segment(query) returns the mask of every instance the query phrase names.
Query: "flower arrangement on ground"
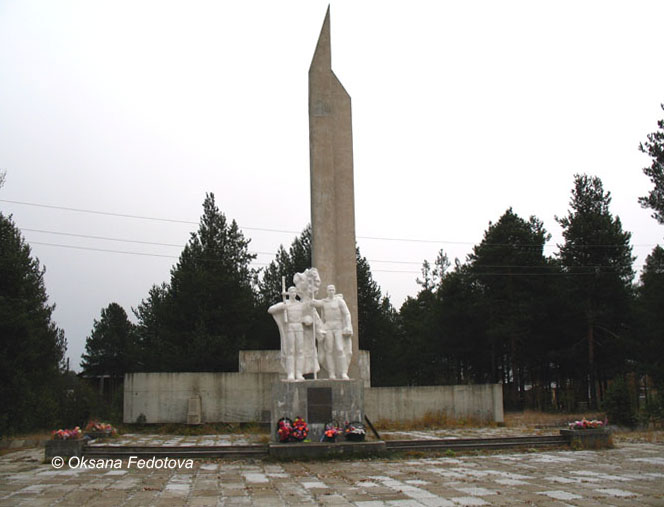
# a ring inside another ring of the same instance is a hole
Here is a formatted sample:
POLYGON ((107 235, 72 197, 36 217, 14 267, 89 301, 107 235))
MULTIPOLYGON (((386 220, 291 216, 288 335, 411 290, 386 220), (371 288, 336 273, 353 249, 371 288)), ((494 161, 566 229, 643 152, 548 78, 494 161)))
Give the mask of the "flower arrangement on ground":
POLYGON ((81 428, 77 426, 72 429, 60 429, 52 431, 52 436, 54 440, 76 440, 82 438, 82 433, 81 428))
POLYGON ((588 420, 584 418, 583 419, 568 423, 569 430, 578 430, 599 429, 603 429, 606 423, 598 420, 588 420))
POLYGON ((277 431, 278 437, 280 442, 288 442, 291 436, 292 428, 293 423, 291 419, 283 417, 279 420, 277 424, 277 431))
POLYGON ((308 436, 308 426, 304 419, 299 416, 293 421, 286 417, 280 419, 277 424, 277 434, 280 442, 295 442, 302 441, 308 436))
POLYGON ((117 431, 111 424, 107 423, 99 422, 95 420, 90 420, 85 428, 86 433, 102 434, 110 436, 112 435, 116 435, 117 431))
POLYGON ((335 442, 337 436, 341 433, 341 429, 336 421, 331 421, 326 424, 322 435, 321 436, 321 442, 335 442))
POLYGON ((293 423, 293 428, 291 432, 291 439, 295 441, 301 441, 305 440, 308 435, 308 426, 304 419, 298 416, 293 423))
POLYGON ((344 431, 344 435, 346 440, 353 441, 363 441, 366 436, 366 429, 363 423, 356 421, 351 422, 346 422, 344 431))

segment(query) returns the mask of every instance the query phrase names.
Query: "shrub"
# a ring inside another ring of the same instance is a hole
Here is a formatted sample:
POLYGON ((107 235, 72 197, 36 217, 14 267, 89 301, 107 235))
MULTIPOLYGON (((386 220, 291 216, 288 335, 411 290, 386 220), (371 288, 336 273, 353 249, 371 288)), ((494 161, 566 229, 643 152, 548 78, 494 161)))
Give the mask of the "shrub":
POLYGON ((636 422, 636 413, 629 389, 623 378, 618 377, 610 384, 606 392, 603 404, 603 408, 606 412, 609 423, 621 426, 633 427, 636 422))

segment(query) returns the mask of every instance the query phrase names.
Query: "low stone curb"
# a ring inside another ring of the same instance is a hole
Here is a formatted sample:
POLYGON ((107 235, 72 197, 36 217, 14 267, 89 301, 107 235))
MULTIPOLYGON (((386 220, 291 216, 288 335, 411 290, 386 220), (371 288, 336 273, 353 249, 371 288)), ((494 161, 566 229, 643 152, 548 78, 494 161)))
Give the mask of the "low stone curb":
POLYGON ((384 441, 373 441, 371 442, 347 442, 327 443, 323 442, 307 443, 281 443, 269 444, 269 455, 279 459, 302 458, 318 458, 341 457, 349 456, 358 457, 378 456, 383 454, 388 450, 384 441))
POLYGON ((579 447, 585 449, 594 449, 607 448, 611 447, 610 439, 611 431, 606 429, 587 429, 581 430, 561 429, 560 434, 568 440, 570 446, 574 448, 579 447))
POLYGON ((0 449, 16 449, 25 448, 44 447, 47 442, 52 439, 48 438, 30 438, 26 439, 4 439, 0 440, 0 449))

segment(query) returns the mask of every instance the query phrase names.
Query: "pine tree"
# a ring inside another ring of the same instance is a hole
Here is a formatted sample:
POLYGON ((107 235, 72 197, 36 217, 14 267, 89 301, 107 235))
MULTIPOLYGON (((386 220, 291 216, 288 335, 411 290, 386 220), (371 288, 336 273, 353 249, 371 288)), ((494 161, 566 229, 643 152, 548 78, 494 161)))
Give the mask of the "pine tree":
MULTIPOLYGON (((654 211, 653 216, 659 223, 664 224, 664 119, 658 121, 658 125, 659 131, 648 134, 646 143, 641 143, 639 147, 640 151, 648 155, 652 158, 652 162, 650 166, 643 169, 643 171, 651 180, 654 185, 648 196, 639 198, 639 201, 644 208, 650 208, 654 211)), ((664 103, 661 106, 664 111, 664 103)))
POLYGON ((234 220, 229 222, 216 206, 214 194, 206 194, 198 231, 192 234, 177 263, 172 269, 170 283, 162 288, 153 287, 150 296, 135 312, 139 320, 138 335, 148 364, 156 371, 235 371, 238 364, 238 352, 247 342, 256 306, 254 287, 257 273, 249 264, 257 257, 248 250, 249 243, 234 220))
POLYGON ((563 267, 568 276, 571 297, 582 314, 585 329, 577 331, 585 336, 587 347, 587 372, 590 391, 590 401, 593 408, 598 406, 597 384, 599 368, 598 361, 607 369, 610 360, 615 360, 615 354, 609 354, 609 342, 622 339, 630 301, 631 281, 634 274, 632 266, 633 260, 629 232, 623 231, 620 219, 612 216, 609 207, 611 201, 610 192, 605 192, 600 178, 576 174, 568 216, 557 219, 563 229, 564 244, 560 248, 560 257, 563 267), (602 334, 603 350, 597 350, 597 333, 602 334))
POLYGON ((138 307, 132 310, 138 322, 133 329, 136 336, 136 343, 138 350, 137 371, 163 371, 169 341, 167 337, 169 333, 167 325, 167 302, 169 286, 165 282, 160 285, 154 285, 150 290, 146 299, 142 300, 138 307))
POLYGON ((664 248, 656 246, 647 258, 641 274, 640 281, 637 291, 638 330, 636 339, 640 362, 642 363, 644 372, 650 375, 659 384, 664 386, 664 320, 662 316, 664 312, 664 248))
POLYGON ((258 289, 260 305, 266 308, 271 305, 280 300, 282 296, 282 277, 285 278, 286 289, 293 284, 293 277, 296 273, 301 272, 311 267, 311 226, 307 225, 303 231, 293 240, 287 252, 281 244, 278 250, 275 259, 263 270, 261 279, 258 284, 258 289))
POLYGON ((479 383, 496 382, 495 374, 496 368, 491 359, 500 355, 489 343, 488 336, 489 309, 484 300, 484 292, 481 286, 476 280, 469 264, 462 264, 456 259, 454 270, 444 276, 436 293, 438 309, 437 326, 439 330, 439 348, 441 356, 441 375, 442 383, 451 384, 479 383))
POLYGON ((52 320, 54 305, 49 305, 44 282, 44 270, 37 259, 32 257, 31 250, 11 218, 0 213, 0 404, 3 408, 0 412, 0 434, 17 430, 25 431, 30 429, 48 427, 57 415, 56 393, 54 389, 59 383, 63 366, 63 359, 66 348, 64 333, 52 320))
POLYGON ((370 351, 371 373, 371 383, 375 386, 394 384, 398 384, 399 363, 401 358, 400 352, 403 348, 403 342, 400 338, 398 320, 398 316, 387 295, 383 296, 380 287, 373 278, 369 263, 366 258, 362 256, 358 247, 356 251, 358 296, 358 325, 359 349, 370 351))
POLYGON ((487 340, 486 349, 491 351, 492 382, 501 379, 506 383, 510 403, 522 406, 526 381, 531 379, 529 370, 533 366, 530 350, 533 343, 542 342, 541 323, 545 315, 540 302, 545 295, 545 285, 542 276, 547 274, 550 267, 543 254, 544 246, 549 237, 540 219, 532 217, 527 221, 518 216, 510 207, 495 224, 490 224, 481 243, 473 248, 473 253, 469 256, 470 274, 478 285, 487 318, 487 340))
POLYGON ((138 350, 135 340, 134 326, 129 320, 124 309, 116 303, 111 303, 101 311, 100 321, 95 319, 91 333, 86 339, 85 352, 82 357, 81 367, 85 375, 109 375, 113 378, 122 378, 124 374, 139 370, 139 359, 138 350))

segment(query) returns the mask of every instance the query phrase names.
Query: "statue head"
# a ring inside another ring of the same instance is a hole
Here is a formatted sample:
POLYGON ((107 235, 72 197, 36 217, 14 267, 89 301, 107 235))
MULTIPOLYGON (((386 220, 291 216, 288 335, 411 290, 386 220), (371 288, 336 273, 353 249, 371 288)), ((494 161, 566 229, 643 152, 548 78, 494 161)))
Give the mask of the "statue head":
POLYGON ((288 291, 289 300, 294 302, 297 295, 297 290, 295 286, 289 286, 287 293, 288 291))
POLYGON ((335 285, 331 284, 327 286, 327 294, 329 298, 334 298, 336 291, 335 285))

